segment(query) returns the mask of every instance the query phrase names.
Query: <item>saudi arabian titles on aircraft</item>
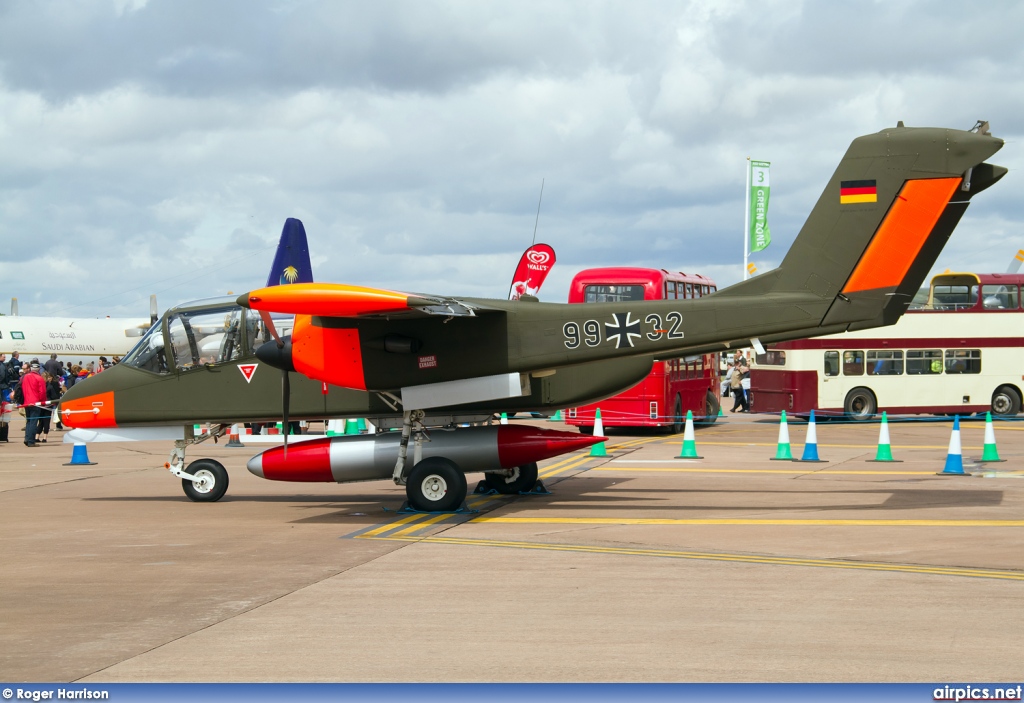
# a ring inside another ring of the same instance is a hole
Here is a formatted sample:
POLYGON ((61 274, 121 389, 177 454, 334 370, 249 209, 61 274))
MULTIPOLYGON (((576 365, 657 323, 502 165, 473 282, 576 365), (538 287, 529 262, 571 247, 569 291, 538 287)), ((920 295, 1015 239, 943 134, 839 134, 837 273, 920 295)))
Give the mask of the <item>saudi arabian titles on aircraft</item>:
MULTIPOLYGON (((701 298, 575 305, 538 302, 532 295, 515 301, 427 295, 328 283, 295 284, 257 289, 236 299, 249 330, 240 353, 256 355, 258 362, 281 370, 286 383, 331 388, 317 403, 304 392, 302 406, 289 407, 288 392, 276 407, 301 418, 352 416, 373 418, 380 427, 402 429, 373 436, 324 438, 268 450, 248 463, 254 474, 279 480, 343 482, 388 477, 405 486, 411 505, 428 511, 458 508, 466 494, 465 472, 484 471, 488 482, 520 486, 536 477, 536 461, 580 448, 572 433, 499 438, 494 428, 457 426, 503 412, 556 409, 595 402, 631 386, 648 374, 652 361, 893 324, 905 311, 973 197, 1005 175, 1007 169, 984 162, 1004 145, 981 121, 973 130, 898 127, 854 139, 779 268, 701 298)), ((105 373, 73 388, 61 402, 66 424, 94 428, 174 421, 175 394, 189 393, 193 403, 204 403, 209 421, 239 420, 240 397, 224 399, 226 375, 210 363, 205 384, 184 388, 179 382, 195 372, 190 358, 183 364, 165 319, 162 350, 169 350, 165 371, 142 363, 119 365, 120 375, 105 373), (161 373, 180 384, 159 384, 161 373)), ((194 500, 217 500, 226 488, 227 471, 183 465, 172 466, 194 500)), ((282 387, 266 383, 261 391, 264 400, 282 387)))

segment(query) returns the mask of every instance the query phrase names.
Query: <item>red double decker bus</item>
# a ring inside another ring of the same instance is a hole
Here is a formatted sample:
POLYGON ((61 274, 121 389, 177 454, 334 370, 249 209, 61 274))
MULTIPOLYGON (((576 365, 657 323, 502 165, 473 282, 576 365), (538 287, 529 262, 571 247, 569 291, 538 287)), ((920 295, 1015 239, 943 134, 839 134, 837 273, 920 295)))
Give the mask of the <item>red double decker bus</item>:
MULTIPOLYGON (((600 407, 604 427, 661 427, 680 433, 688 409, 697 417, 712 423, 717 416, 720 402, 719 354, 715 353, 655 362, 652 371, 646 379, 629 390, 595 404, 568 409, 564 419, 567 424, 578 426, 583 433, 592 432, 595 421, 595 410, 600 407)), ((663 269, 617 267, 588 269, 577 274, 571 283, 568 303, 599 303, 650 300, 698 298, 718 290, 713 280, 701 275, 669 272, 663 269)))

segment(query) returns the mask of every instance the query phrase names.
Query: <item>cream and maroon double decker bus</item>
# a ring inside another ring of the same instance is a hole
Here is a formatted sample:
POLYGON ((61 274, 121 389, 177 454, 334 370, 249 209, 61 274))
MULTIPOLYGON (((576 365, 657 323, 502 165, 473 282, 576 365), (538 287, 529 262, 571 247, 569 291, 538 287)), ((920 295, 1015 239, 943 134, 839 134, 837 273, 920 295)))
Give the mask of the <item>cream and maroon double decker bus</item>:
POLYGON ((921 294, 894 326, 774 344, 758 357, 751 373, 752 410, 756 412, 781 412, 805 415, 813 408, 817 413, 865 420, 884 410, 896 414, 965 414, 988 411, 1009 417, 1021 411, 1024 385, 1024 310, 1021 306, 1022 274, 945 273, 935 276, 925 294, 921 294))

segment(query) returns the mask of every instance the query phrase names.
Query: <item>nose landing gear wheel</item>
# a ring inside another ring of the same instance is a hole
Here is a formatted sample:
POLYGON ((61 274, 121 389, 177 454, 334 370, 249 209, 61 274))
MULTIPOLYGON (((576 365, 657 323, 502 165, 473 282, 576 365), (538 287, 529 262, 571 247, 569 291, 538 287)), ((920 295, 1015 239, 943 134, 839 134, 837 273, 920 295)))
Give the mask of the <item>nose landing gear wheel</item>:
POLYGON ((186 479, 182 479, 183 491, 190 500, 197 502, 216 502, 225 495, 229 481, 227 469, 217 461, 210 459, 201 459, 191 463, 183 471, 203 480, 196 482, 186 479))
POLYGON ((450 460, 439 457, 425 459, 414 466, 407 479, 406 490, 409 503, 414 509, 429 512, 451 512, 457 510, 466 498, 467 490, 467 482, 464 473, 450 460))
POLYGON ((488 487, 501 494, 512 495, 531 490, 536 484, 538 477, 538 467, 536 462, 519 466, 505 472, 485 472, 484 480, 488 487))

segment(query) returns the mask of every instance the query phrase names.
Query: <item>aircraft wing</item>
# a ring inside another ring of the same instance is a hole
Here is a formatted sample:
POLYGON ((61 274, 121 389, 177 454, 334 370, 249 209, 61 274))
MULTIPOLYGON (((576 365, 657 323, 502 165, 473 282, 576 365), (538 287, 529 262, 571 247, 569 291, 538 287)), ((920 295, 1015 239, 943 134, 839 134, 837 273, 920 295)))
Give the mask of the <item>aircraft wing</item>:
POLYGON ((348 318, 436 315, 447 317, 473 317, 481 313, 504 311, 499 308, 485 306, 475 302, 471 303, 457 298, 410 293, 342 284, 318 283, 306 283, 271 287, 252 291, 239 297, 237 302, 244 307, 259 311, 348 318))

